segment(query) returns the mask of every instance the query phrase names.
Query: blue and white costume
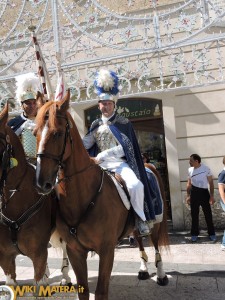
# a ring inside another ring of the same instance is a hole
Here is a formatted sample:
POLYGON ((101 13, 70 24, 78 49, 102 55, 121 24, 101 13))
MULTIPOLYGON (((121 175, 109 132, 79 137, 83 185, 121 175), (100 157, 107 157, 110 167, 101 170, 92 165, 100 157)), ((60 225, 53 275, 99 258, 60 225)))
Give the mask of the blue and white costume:
POLYGON ((103 117, 93 122, 89 131, 83 139, 84 146, 92 157, 96 157, 100 162, 100 166, 120 174, 125 181, 131 197, 131 203, 136 213, 143 221, 148 220, 151 224, 155 219, 155 215, 152 203, 152 196, 150 186, 142 159, 138 144, 132 125, 128 119, 115 113, 115 114, 108 119, 103 116, 103 117))

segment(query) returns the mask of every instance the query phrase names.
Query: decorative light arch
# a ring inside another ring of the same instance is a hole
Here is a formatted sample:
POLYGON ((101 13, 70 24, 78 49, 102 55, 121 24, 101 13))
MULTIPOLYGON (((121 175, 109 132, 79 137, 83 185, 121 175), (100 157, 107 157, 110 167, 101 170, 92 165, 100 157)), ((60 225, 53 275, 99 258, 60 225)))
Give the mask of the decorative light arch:
POLYGON ((0 98, 3 100, 14 97, 15 84, 14 80, 15 76, 23 73, 37 70, 32 40, 28 28, 31 24, 37 27, 36 33, 47 67, 53 88, 56 84, 57 71, 59 67, 64 72, 67 86, 72 87, 72 101, 78 104, 85 101, 96 101, 96 96, 92 84, 95 71, 103 66, 113 69, 118 72, 120 79, 120 90, 122 97, 155 93, 160 93, 166 90, 182 89, 213 84, 224 83, 225 29, 225 2, 221 0, 157 0, 148 1, 142 0, 80 0, 76 1, 64 0, 22 0, 1 0, 0 5, 0 19, 2 26, 0 30, 0 98))

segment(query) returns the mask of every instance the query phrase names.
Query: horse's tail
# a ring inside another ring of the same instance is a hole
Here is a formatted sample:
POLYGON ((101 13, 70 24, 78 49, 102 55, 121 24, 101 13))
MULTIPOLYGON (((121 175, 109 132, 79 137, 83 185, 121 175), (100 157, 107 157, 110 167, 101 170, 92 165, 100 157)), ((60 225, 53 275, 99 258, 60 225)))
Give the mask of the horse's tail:
POLYGON ((147 163, 145 163, 146 168, 147 167, 153 172, 157 179, 159 185, 161 196, 163 200, 163 218, 162 222, 159 223, 154 225, 154 229, 156 227, 158 230, 158 246, 161 247, 163 246, 164 247, 168 250, 169 250, 169 236, 168 232, 167 215, 167 211, 166 196, 165 194, 163 182, 161 177, 159 173, 156 168, 152 165, 147 163))
POLYGON ((161 223, 159 223, 159 229, 158 233, 159 237, 158 244, 159 242, 159 247, 163 246, 164 247, 168 249, 169 249, 169 236, 168 232, 167 217, 167 210, 165 206, 166 201, 163 200, 164 204, 163 219, 161 223))

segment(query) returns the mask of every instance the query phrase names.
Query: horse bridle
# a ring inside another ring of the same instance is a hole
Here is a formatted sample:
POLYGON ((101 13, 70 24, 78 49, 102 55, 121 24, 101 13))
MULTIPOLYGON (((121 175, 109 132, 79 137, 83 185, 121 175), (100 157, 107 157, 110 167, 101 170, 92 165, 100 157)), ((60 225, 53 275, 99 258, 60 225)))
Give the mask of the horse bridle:
MULTIPOLYGON (((2 198, 5 198, 4 192, 4 188, 6 184, 7 176, 8 172, 7 172, 10 167, 10 159, 12 156, 12 152, 13 148, 11 144, 7 140, 7 136, 0 132, 0 143, 4 144, 5 149, 2 155, 2 174, 0 180, 0 223, 6 225, 10 229, 11 235, 11 239, 13 244, 17 249, 20 254, 25 255, 20 249, 18 245, 17 233, 20 229, 20 227, 24 224, 38 212, 39 212, 43 205, 44 201, 45 195, 41 195, 37 202, 36 202, 25 211, 17 220, 13 220, 6 216, 3 212, 2 198)), ((19 191, 19 187, 24 179, 27 171, 27 167, 26 167, 23 175, 20 180, 15 189, 9 191, 12 193, 9 199, 13 196, 16 191, 19 191)), ((8 202, 9 201, 5 201, 4 204, 5 208, 8 202)))
POLYGON ((0 196, 1 196, 3 192, 3 188, 5 184, 7 177, 7 170, 10 166, 10 158, 12 155, 12 145, 7 142, 6 135, 5 135, 2 133, 0 133, 0 142, 4 145, 5 149, 3 152, 1 162, 2 160, 2 174, 0 180, 0 196))
POLYGON ((61 154, 58 156, 48 153, 40 153, 42 152, 37 153, 37 157, 44 158, 42 157, 47 158, 56 161, 58 164, 58 168, 62 168, 63 164, 63 157, 65 153, 67 139, 69 138, 72 145, 72 139, 70 133, 70 127, 68 119, 66 117, 58 115, 57 117, 60 118, 62 118, 66 120, 66 127, 64 139, 63 148, 61 154))
MULTIPOLYGON (((1 166, 2 170, 2 174, 0 180, 0 200, 4 199, 4 189, 8 175, 8 171, 10 168, 10 158, 12 158, 13 154, 13 148, 9 141, 7 139, 7 133, 5 136, 4 134, 0 132, 0 143, 2 143, 4 145, 5 149, 3 152, 1 162, 2 160, 1 166)), ((11 199, 15 192, 19 191, 19 188, 24 179, 25 175, 27 171, 27 166, 24 171, 24 174, 22 175, 20 180, 19 183, 17 183, 16 187, 12 189, 8 189, 11 194, 9 198, 10 199, 11 199)), ((1 205, 2 207, 2 202, 1 205)), ((6 202, 5 205, 7 204, 6 202)))

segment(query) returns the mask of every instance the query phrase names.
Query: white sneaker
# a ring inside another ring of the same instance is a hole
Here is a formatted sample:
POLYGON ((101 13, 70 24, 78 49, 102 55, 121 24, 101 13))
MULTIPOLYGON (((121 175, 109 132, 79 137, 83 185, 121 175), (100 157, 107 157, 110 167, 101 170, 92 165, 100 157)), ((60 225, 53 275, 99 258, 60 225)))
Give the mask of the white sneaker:
POLYGON ((224 251, 225 251, 225 245, 221 244, 221 250, 224 251))

